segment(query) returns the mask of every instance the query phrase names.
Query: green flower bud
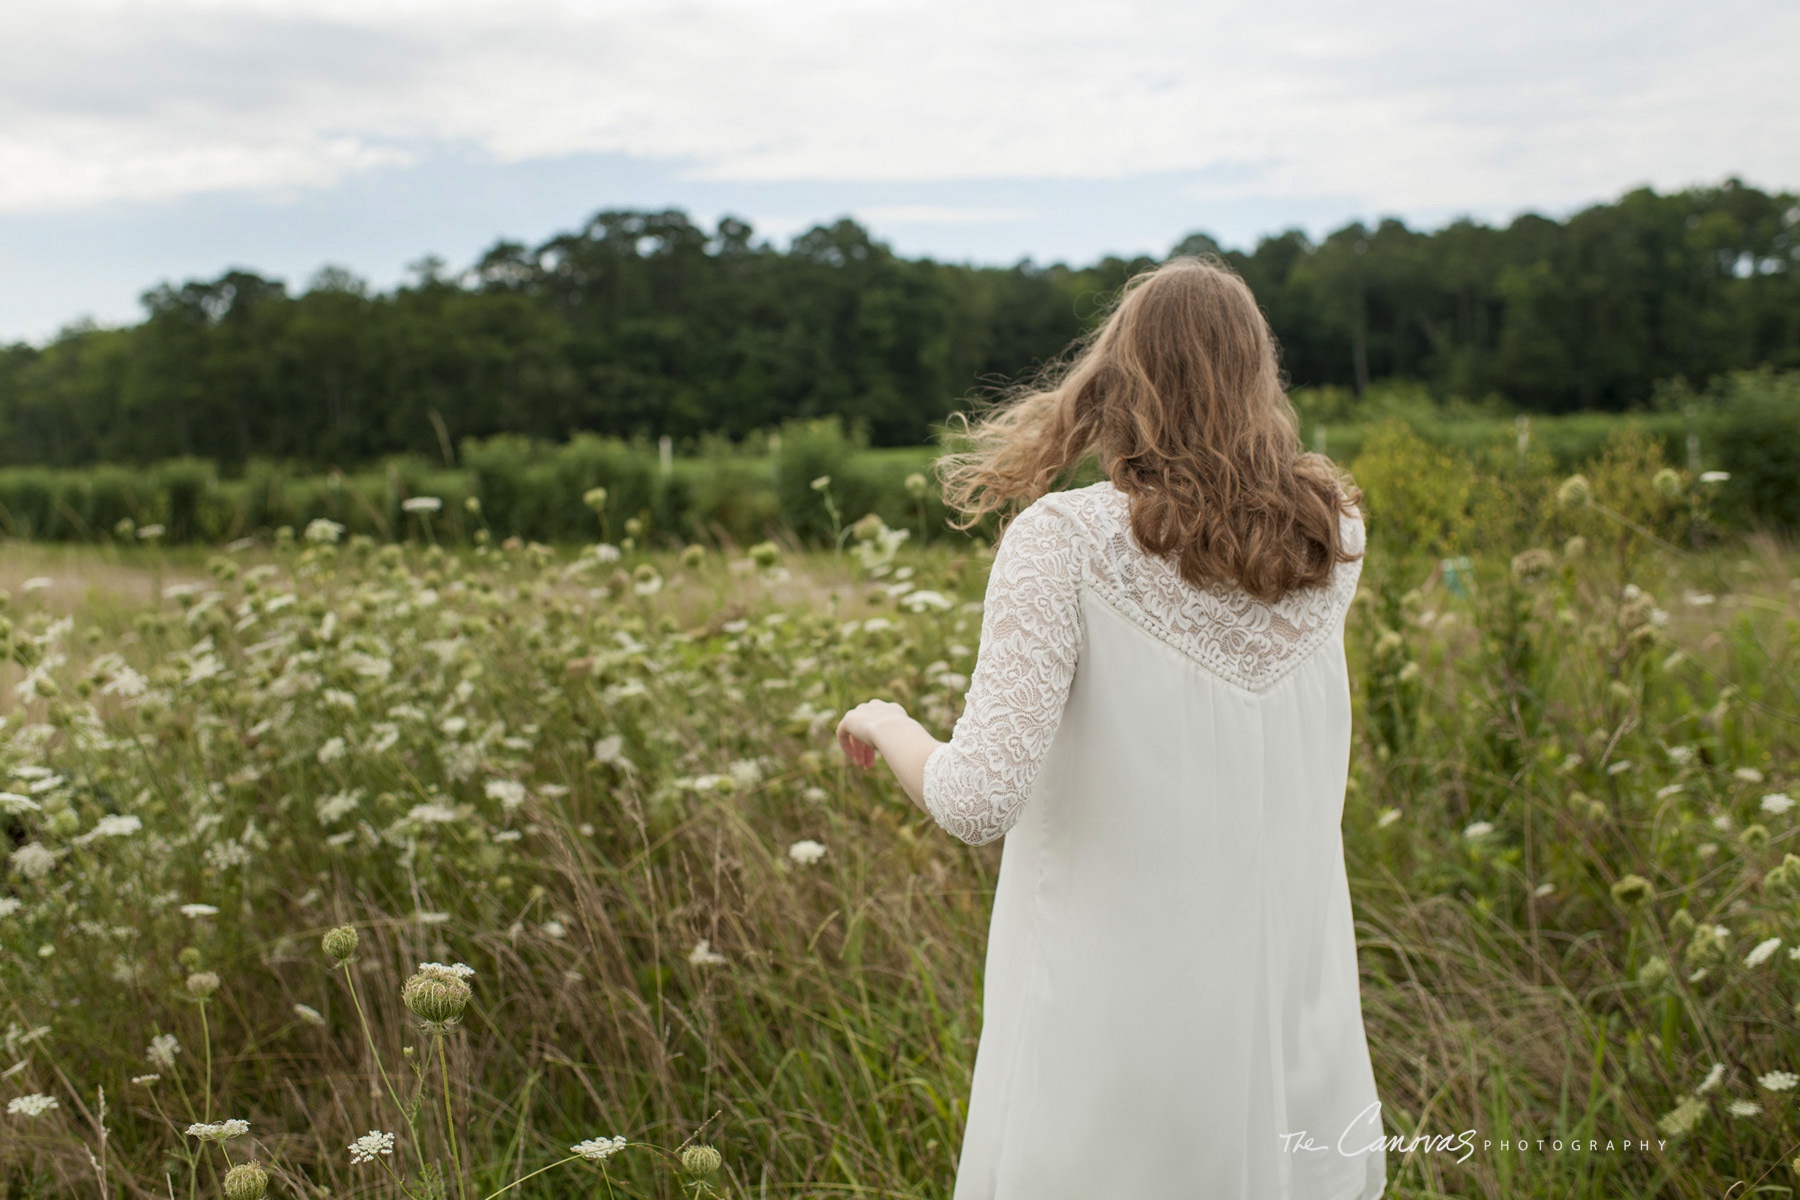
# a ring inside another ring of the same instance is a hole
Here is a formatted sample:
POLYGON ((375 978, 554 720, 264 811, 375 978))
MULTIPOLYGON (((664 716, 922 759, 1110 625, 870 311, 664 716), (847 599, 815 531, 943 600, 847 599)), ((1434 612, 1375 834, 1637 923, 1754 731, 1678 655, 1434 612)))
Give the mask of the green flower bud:
POLYGON ((402 990, 402 998, 407 1008, 423 1021, 432 1026, 450 1025, 460 1019, 473 994, 469 985, 461 979, 434 972, 420 972, 407 980, 402 990))
POLYGON ((358 946, 359 938, 355 927, 346 925, 333 928, 327 932, 322 940, 322 947, 325 953, 340 965, 351 959, 358 946))
POLYGON ((1648 901, 1653 893, 1653 888, 1649 881, 1640 875, 1626 874, 1612 885, 1611 893, 1616 902, 1627 907, 1634 907, 1648 901))
POLYGON ((268 1174, 258 1162, 250 1161, 232 1167, 226 1175, 224 1182, 224 1193, 227 1200, 262 1200, 267 1190, 269 1179, 268 1174))
POLYGON ((711 1146, 702 1144, 688 1147, 681 1155, 683 1169, 691 1176, 698 1178, 705 1178, 717 1172, 722 1164, 722 1157, 719 1151, 711 1146))

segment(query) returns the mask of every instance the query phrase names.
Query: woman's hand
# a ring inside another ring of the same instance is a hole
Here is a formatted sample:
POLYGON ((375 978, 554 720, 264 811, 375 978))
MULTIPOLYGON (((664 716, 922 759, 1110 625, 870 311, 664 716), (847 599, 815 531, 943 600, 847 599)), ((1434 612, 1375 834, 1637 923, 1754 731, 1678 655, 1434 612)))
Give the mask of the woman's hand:
POLYGON ((912 722, 903 706, 896 703, 882 700, 869 700, 850 710, 839 722, 836 732, 837 740, 847 758, 864 769, 872 768, 880 751, 877 730, 886 723, 891 729, 893 722, 912 722))
POLYGON ((881 700, 869 700, 850 710, 839 722, 836 732, 838 742, 848 760, 865 769, 873 767, 878 756, 886 759, 902 788, 913 801, 924 810, 923 781, 925 762, 941 744, 899 704, 881 700))

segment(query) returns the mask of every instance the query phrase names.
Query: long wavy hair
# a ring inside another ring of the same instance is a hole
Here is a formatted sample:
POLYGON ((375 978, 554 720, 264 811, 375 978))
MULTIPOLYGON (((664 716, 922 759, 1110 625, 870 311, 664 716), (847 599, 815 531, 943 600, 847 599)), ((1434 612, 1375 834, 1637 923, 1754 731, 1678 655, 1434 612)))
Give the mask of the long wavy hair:
POLYGON ((1354 559, 1341 542, 1339 516, 1353 511, 1361 494, 1328 458, 1304 450, 1278 363, 1275 339, 1247 284, 1219 259, 1178 258, 1130 279, 1101 323, 1038 378, 1011 390, 972 421, 958 413, 963 450, 940 457, 936 467, 957 527, 967 529, 990 513, 1005 519, 1054 488, 1092 454, 1115 486, 1129 497, 1131 534, 1145 551, 1174 559, 1183 577, 1198 586, 1230 582, 1266 603, 1327 581, 1337 563, 1354 559))

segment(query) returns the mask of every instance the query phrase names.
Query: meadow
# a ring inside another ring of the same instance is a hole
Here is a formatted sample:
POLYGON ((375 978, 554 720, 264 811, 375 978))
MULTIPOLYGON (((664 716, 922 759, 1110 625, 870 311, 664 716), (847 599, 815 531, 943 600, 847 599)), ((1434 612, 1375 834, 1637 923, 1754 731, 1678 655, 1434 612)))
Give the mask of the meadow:
MULTIPOLYGON (((214 550, 125 536, 94 547, 6 544, 0 736, 0 1196, 519 1196, 946 1197, 978 1030, 983 938, 999 847, 968 848, 940 832, 882 775, 849 768, 829 741, 837 715, 869 695, 898 699, 945 736, 975 661, 988 546, 919 535, 927 501, 899 477, 878 505, 850 498, 821 470, 794 499, 836 544, 659 535, 592 494, 578 545, 492 537, 481 502, 422 495, 387 542, 323 517, 214 550)), ((1663 439, 1618 431, 1574 475, 1540 446, 1466 455, 1389 422, 1363 432, 1350 465, 1367 494, 1371 552, 1347 631, 1358 712, 1344 834, 1394 1197, 1707 1197, 1800 1187, 1800 841, 1796 834, 1800 561, 1780 539, 1719 523, 1720 480, 1670 463, 1663 439)))

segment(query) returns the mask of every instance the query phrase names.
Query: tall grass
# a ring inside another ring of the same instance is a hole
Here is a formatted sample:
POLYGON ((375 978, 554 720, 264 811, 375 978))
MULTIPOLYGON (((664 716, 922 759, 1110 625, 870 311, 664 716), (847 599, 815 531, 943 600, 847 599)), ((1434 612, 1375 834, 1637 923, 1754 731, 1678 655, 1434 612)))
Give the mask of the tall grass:
MULTIPOLYGON (((166 1195, 170 1182, 220 1195, 223 1172, 181 1132, 191 1120, 248 1120, 229 1152, 265 1164, 271 1195, 390 1195, 394 1181, 347 1150, 370 1129, 433 1149, 450 1195, 484 1196, 561 1159, 581 1140, 621 1135, 636 1147, 531 1179, 530 1195, 691 1195, 697 1180, 651 1147, 716 1144, 724 1162, 710 1184, 729 1196, 948 1195, 979 1024, 980 965, 998 848, 967 848, 935 830, 882 775, 857 774, 826 747, 836 714, 870 694, 896 698, 946 733, 973 663, 987 550, 890 537, 886 521, 852 522, 854 554, 688 549, 380 546, 321 524, 286 546, 168 562, 162 588, 72 602, 60 586, 15 593, 6 612, 5 724, 0 730, 8 861, 0 919, 1 1095, 54 1097, 56 1108, 1 1118, 0 1195, 166 1195), (474 996, 437 1053, 401 993, 423 961, 469 964, 474 996), (429 1053, 437 1070, 409 1133, 380 1075, 429 1053), (323 934, 349 923, 362 943, 346 973, 319 949, 323 934), (182 1046, 165 1071, 145 1059, 161 1034, 182 1046), (195 972, 221 981, 203 1006, 187 988, 195 972), (105 1185, 93 1167, 105 1088, 105 1185)), ((1797 1070, 1794 839, 1796 593, 1785 548, 1722 535, 1711 521, 1713 488, 1666 464, 1655 441, 1617 438, 1575 485, 1531 455, 1477 465, 1394 424, 1371 436, 1355 470, 1367 489, 1373 549, 1350 628, 1358 729, 1345 816, 1369 1030, 1390 1135, 1474 1133, 1473 1153, 1391 1152, 1395 1196, 1718 1196, 1738 1180, 1791 1189, 1800 1130, 1780 1072, 1797 1070)))

